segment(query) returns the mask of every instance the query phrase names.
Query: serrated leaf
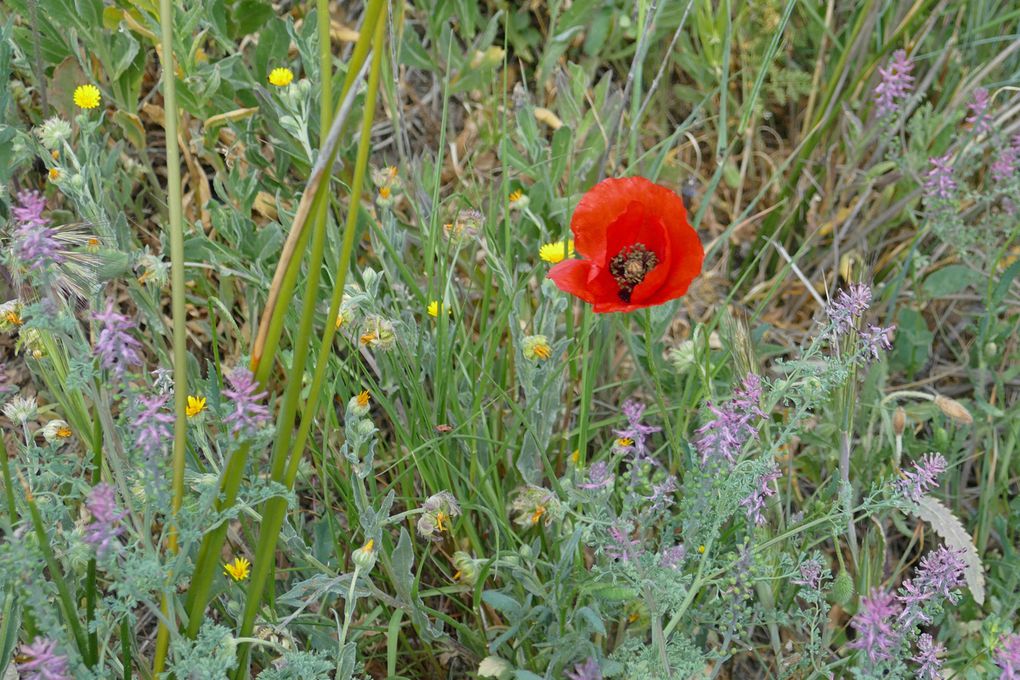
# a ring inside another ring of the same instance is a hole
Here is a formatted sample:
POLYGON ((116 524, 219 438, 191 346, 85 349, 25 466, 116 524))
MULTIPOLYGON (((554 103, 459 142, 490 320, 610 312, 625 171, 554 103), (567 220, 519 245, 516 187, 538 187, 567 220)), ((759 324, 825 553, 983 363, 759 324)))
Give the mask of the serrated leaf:
POLYGON ((935 498, 923 495, 922 500, 911 507, 912 514, 929 523, 933 529, 949 547, 964 551, 963 558, 967 565, 964 574, 968 587, 976 603, 982 605, 985 598, 985 581, 983 564, 971 536, 960 521, 948 508, 935 498))

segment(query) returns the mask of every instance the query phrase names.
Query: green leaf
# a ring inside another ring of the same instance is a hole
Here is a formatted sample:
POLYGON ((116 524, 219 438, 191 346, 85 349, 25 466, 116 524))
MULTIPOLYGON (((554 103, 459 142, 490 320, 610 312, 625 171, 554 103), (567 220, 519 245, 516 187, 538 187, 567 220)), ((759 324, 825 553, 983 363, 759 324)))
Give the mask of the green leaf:
POLYGON ((923 289, 928 296, 935 298, 943 297, 957 293, 972 285, 977 285, 987 280, 986 276, 964 265, 949 265, 930 274, 924 281, 923 289))
POLYGON ((402 526, 397 546, 391 554, 393 569, 393 584, 396 591, 397 598, 405 604, 415 627, 426 642, 430 642, 439 638, 442 634, 441 628, 433 624, 424 614, 425 606, 418 595, 415 585, 415 574, 413 569, 414 557, 411 539, 406 529, 402 526))
POLYGON ((508 615, 512 618, 516 618, 520 616, 521 612, 521 605, 515 600, 502 592, 490 590, 487 590, 482 593, 482 600, 495 609, 508 615))

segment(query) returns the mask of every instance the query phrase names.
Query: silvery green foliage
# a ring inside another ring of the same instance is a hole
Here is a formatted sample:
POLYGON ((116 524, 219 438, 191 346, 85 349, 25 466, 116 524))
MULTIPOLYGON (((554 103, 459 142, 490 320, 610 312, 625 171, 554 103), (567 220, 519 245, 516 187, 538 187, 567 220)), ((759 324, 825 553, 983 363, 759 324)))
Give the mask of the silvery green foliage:
POLYGON ((184 636, 177 636, 172 640, 170 669, 175 677, 190 680, 226 680, 230 671, 237 665, 236 652, 236 642, 231 631, 223 626, 207 622, 202 626, 196 639, 192 640, 184 636))
POLYGON ((331 673, 337 665, 320 652, 288 651, 275 663, 273 668, 266 669, 257 676, 259 680, 329 680, 331 673))
MULTIPOLYGON (((544 474, 540 458, 553 440, 557 424, 562 418, 562 406, 561 399, 564 375, 563 365, 570 342, 567 338, 556 338, 556 327, 566 308, 567 302, 565 296, 556 293, 556 288, 551 280, 544 279, 539 297, 541 302, 531 327, 526 330, 521 330, 521 324, 515 316, 510 326, 516 353, 515 366, 518 383, 523 392, 525 413, 524 424, 525 430, 516 465, 526 482, 539 484, 544 474), (551 347, 551 356, 544 360, 532 360, 525 357, 522 350, 523 338, 528 335, 545 335, 551 347)), ((514 309, 520 309, 525 303, 526 290, 521 290, 515 298, 514 309)))

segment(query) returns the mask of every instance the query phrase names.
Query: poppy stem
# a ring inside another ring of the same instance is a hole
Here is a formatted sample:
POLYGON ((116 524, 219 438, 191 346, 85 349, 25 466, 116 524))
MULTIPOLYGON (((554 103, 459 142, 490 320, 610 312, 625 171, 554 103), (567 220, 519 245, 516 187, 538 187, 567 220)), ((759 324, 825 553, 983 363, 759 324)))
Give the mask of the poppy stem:
POLYGON ((592 362, 588 360, 593 312, 590 305, 584 305, 582 319, 581 340, 582 344, 579 356, 581 363, 582 374, 579 417, 579 434, 576 448, 579 453, 578 466, 584 466, 586 459, 588 436, 589 414, 594 386, 591 366, 592 362))

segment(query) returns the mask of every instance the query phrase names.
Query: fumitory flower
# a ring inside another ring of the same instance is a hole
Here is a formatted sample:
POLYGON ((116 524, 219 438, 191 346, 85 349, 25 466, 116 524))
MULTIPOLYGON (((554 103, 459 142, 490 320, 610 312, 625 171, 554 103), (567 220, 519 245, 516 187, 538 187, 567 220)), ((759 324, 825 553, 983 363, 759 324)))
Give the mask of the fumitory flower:
POLYGON ((22 646, 16 661, 16 669, 22 680, 71 680, 67 657, 56 652, 56 642, 48 638, 36 637, 31 644, 22 646))
POLYGON ((939 157, 933 157, 929 159, 931 167, 927 173, 927 179, 924 185, 927 200, 941 199, 945 200, 951 198, 957 187, 952 164, 952 153, 951 151, 939 157))
POLYGON ((966 122, 971 124, 976 134, 986 134, 992 131, 991 117, 988 112, 989 100, 989 94, 986 88, 981 87, 974 89, 971 100, 968 105, 971 115, 966 118, 966 122))
POLYGON ((740 501, 740 505, 746 508, 747 517, 757 525, 765 524, 765 519, 763 513, 766 498, 775 495, 776 491, 772 488, 772 483, 781 476, 780 470, 773 463, 770 470, 757 479, 755 487, 747 497, 740 501))
POLYGON ((742 387, 734 391, 734 398, 728 403, 718 407, 710 403, 707 407, 714 417, 695 432, 699 437, 695 442, 695 448, 701 456, 703 464, 712 457, 724 459, 730 463, 734 462, 748 439, 757 439, 757 421, 765 416, 758 405, 762 394, 760 378, 755 373, 750 373, 743 379, 742 387))
POLYGON ((611 471, 607 463, 603 461, 593 463, 589 471, 589 481, 577 484, 578 488, 589 490, 597 490, 605 488, 612 485, 615 479, 615 475, 611 471))
POLYGON ((605 554, 609 557, 623 562, 627 562, 640 556, 644 552, 641 546, 641 540, 630 538, 629 528, 622 528, 618 526, 611 526, 608 530, 609 541, 605 548, 605 554))
POLYGON ((86 507, 93 518, 87 526, 84 541, 95 547, 98 555, 102 556, 123 532, 123 527, 117 526, 118 522, 128 513, 119 511, 116 503, 114 487, 105 483, 100 483, 93 488, 86 503, 86 507))
POLYGON ((422 505, 423 513, 417 523, 417 532, 424 537, 431 537, 437 532, 449 530, 452 519, 462 513, 455 497, 449 491, 442 491, 429 497, 422 505))
POLYGON ((243 367, 237 367, 227 377, 230 387, 223 390, 223 394, 232 401, 233 411, 224 418, 224 424, 229 425, 234 435, 244 432, 250 435, 270 419, 268 408, 258 403, 267 396, 267 391, 259 392, 251 372, 243 367))
POLYGON ((603 676, 597 662, 594 658, 590 657, 585 661, 577 664, 572 671, 567 671, 564 676, 569 680, 602 680, 603 676))
POLYGON ((113 300, 108 300, 105 311, 95 313, 94 318, 100 325, 95 344, 95 351, 99 358, 101 367, 112 371, 116 376, 121 377, 127 366, 141 364, 142 360, 138 352, 142 344, 128 333, 135 328, 128 316, 115 312, 113 300))
POLYGON ((1003 635, 1000 639, 1000 646, 996 651, 994 656, 995 662, 1001 671, 1000 680, 1015 680, 1020 679, 1020 634, 1014 634, 1010 635, 1003 635))
POLYGON ((138 396, 138 402, 141 407, 138 412, 133 423, 136 430, 135 444, 146 458, 151 458, 162 451, 164 444, 168 441, 172 434, 170 426, 174 421, 174 416, 167 408, 168 395, 138 396))
POLYGON ((848 646, 862 650, 873 664, 883 660, 891 659, 893 651, 899 643, 899 633, 894 629, 891 619, 900 612, 900 606, 891 594, 875 589, 870 595, 861 598, 858 611, 850 623, 856 634, 856 638, 848 646))
POLYGON ((14 254, 29 271, 42 271, 52 264, 59 264, 64 260, 56 230, 49 226, 49 220, 42 215, 45 209, 45 200, 39 192, 23 191, 17 197, 17 202, 11 212, 14 223, 18 225, 13 235, 12 248, 14 254))
POLYGON ((877 111, 879 116, 883 116, 895 110, 900 101, 906 98, 910 93, 913 87, 913 77, 911 73, 914 67, 913 63, 907 56, 905 49, 895 51, 892 58, 885 66, 878 69, 882 80, 876 87, 874 91, 877 111))
POLYGON ((640 177, 603 180, 584 195, 575 209, 571 224, 576 251, 583 259, 566 259, 553 267, 548 275, 559 288, 592 304, 596 313, 628 311, 661 304, 684 295, 690 284, 700 273, 704 252, 697 234, 689 225, 682 199, 671 190, 640 177))
POLYGON ((946 459, 940 453, 930 453, 923 456, 920 462, 914 464, 913 470, 904 472, 904 478, 898 481, 896 487, 899 492, 906 497, 916 502, 920 502, 921 498, 929 491, 938 487, 938 476, 945 472, 947 465, 946 459))
POLYGON ((917 677, 921 680, 941 680, 941 674, 942 660, 938 657, 945 652, 944 646, 934 640, 930 634, 925 633, 919 636, 917 643, 917 655, 910 659, 918 664, 917 677))

